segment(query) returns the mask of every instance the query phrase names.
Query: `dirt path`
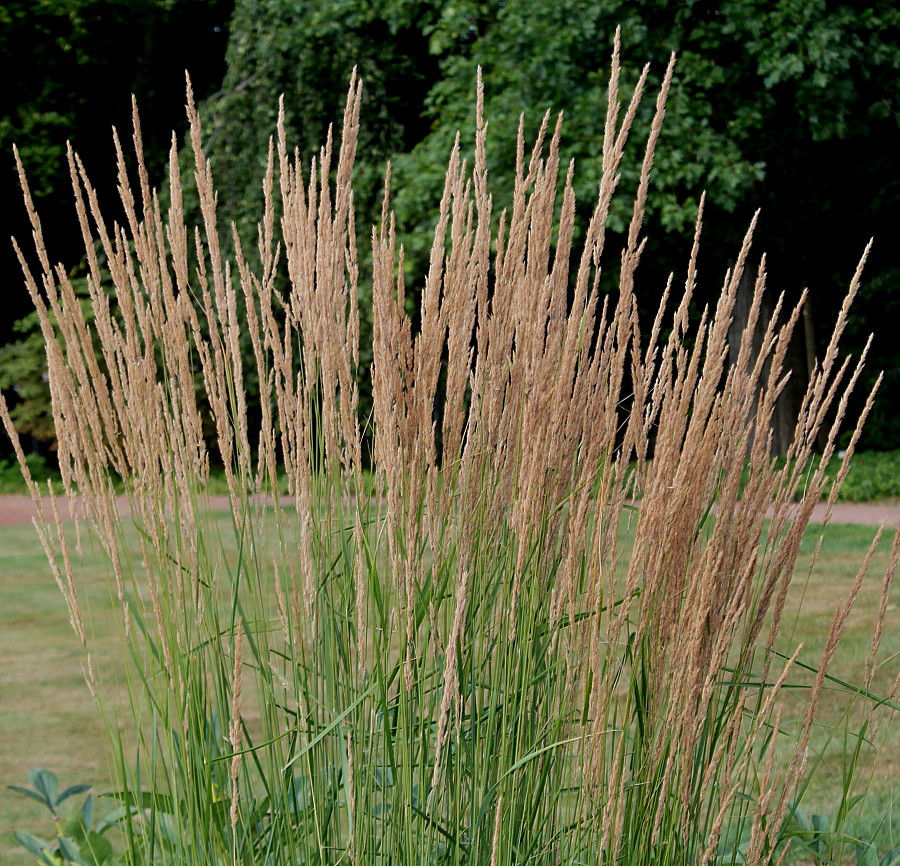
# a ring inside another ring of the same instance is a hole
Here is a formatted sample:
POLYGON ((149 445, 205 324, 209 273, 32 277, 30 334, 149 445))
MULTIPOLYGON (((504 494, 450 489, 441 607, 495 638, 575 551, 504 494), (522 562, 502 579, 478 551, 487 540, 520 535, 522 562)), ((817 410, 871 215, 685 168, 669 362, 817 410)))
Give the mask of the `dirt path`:
MULTIPOLYGON (((29 496, 21 495, 0 495, 0 526, 11 526, 31 523, 38 513, 38 508, 34 502, 29 496)), ((227 511, 230 507, 229 499, 226 495, 209 496, 210 511, 227 511)), ((67 520, 71 519, 71 513, 67 499, 60 497, 57 501, 57 507, 62 519, 67 520)), ((118 496, 117 501, 120 514, 126 517, 130 512, 130 504, 127 496, 118 496)), ((42 501, 42 506, 44 513, 48 518, 52 516, 52 506, 49 498, 45 497, 42 501)), ((291 503, 285 498, 282 502, 287 506, 291 503)))
MULTIPOLYGON (((900 526, 900 505, 892 504, 860 504, 840 503, 833 506, 830 523, 878 526, 885 520, 889 526, 900 526)), ((30 497, 19 495, 0 496, 0 526, 10 526, 30 523, 37 514, 37 507, 30 497)), ((212 510, 227 510, 229 506, 228 498, 224 496, 214 496, 209 499, 212 510)), ((825 505, 817 505, 811 522, 822 523, 825 512, 825 505)), ((70 517, 67 501, 62 499, 57 502, 61 515, 65 520, 70 517)), ((119 506, 123 514, 127 513, 128 502, 126 497, 119 497, 119 506)), ((43 504, 46 514, 50 514, 49 500, 45 500, 43 504)))

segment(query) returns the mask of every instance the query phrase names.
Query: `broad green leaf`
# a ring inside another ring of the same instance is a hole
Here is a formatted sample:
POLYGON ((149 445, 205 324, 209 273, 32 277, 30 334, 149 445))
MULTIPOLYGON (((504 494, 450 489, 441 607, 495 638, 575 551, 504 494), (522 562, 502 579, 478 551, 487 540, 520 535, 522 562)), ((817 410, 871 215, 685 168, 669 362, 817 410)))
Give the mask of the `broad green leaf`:
POLYGON ((829 817, 824 815, 814 814, 812 817, 811 821, 813 829, 821 833, 826 833, 830 831, 830 821, 829 817))
POLYGON ((392 787, 394 784, 394 776, 392 768, 389 766, 378 766, 374 768, 373 773, 375 781, 379 788, 386 787, 392 787))
POLYGON ((254 807, 250 811, 247 819, 247 823, 252 825, 262 820, 269 810, 271 801, 269 796, 265 796, 255 801, 254 807))
POLYGON ((61 836, 57 838, 58 849, 64 860, 64 861, 74 863, 78 866, 88 866, 81 856, 78 846, 72 840, 61 836))
POLYGON ((14 831, 14 835, 19 844, 36 857, 40 862, 46 866, 57 866, 54 860, 47 855, 50 850, 49 843, 43 840, 22 831, 14 831))
POLYGON ((168 845, 172 847, 172 851, 177 850, 179 845, 186 846, 190 845, 192 840, 190 834, 183 834, 180 829, 173 816, 169 814, 160 812, 155 815, 154 818, 161 840, 168 845))
POLYGON ((887 852, 881 859, 879 866, 897 866, 900 862, 900 847, 895 847, 887 852))
POLYGON ((29 772, 29 780, 33 787, 46 798, 50 808, 54 808, 57 803, 56 796, 58 788, 58 780, 55 774, 48 770, 44 769, 39 769, 29 772))
POLYGON ((90 830, 93 826, 94 802, 93 796, 89 795, 85 800, 81 808, 82 823, 86 830, 90 830))
POLYGON ((848 802, 847 808, 846 810, 848 813, 854 809, 859 803, 866 799, 866 794, 857 794, 851 798, 848 802))
POLYGON ((46 798, 32 790, 17 786, 7 786, 8 789, 29 797, 44 805, 48 808, 53 808, 47 800, 46 798))
POLYGON ((856 866, 879 866, 879 863, 875 847, 870 844, 865 844, 856 846, 856 866))
POLYGON ((135 810, 131 807, 127 806, 123 806, 112 811, 99 821, 94 829, 94 831, 100 834, 105 834, 111 827, 122 827, 122 821, 132 816, 135 810))
POLYGON ((73 785, 68 788, 59 795, 56 801, 57 806, 73 796, 83 793, 91 789, 92 786, 88 785, 73 785))
POLYGON ((96 832, 91 831, 87 835, 85 842, 81 845, 80 852, 84 860, 91 866, 102 866, 102 864, 113 856, 113 847, 110 841, 96 832))
POLYGON ((808 831, 814 829, 811 821, 803 809, 798 805, 793 810, 792 816, 794 821, 804 830, 808 831))

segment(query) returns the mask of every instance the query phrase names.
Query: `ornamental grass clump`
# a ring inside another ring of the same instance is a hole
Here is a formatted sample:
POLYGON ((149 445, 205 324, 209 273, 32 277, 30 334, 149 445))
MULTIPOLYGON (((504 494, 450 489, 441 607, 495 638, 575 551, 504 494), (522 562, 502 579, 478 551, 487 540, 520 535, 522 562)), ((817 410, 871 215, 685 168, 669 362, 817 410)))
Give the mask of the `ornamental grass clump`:
MULTIPOLYGON (((30 483, 33 497, 52 496, 38 529, 85 655, 85 676, 114 738, 126 863, 205 864, 776 863, 790 853, 789 827, 832 657, 866 573, 868 558, 836 611, 821 659, 811 669, 800 726, 782 726, 782 694, 800 650, 779 640, 803 531, 831 479, 824 474, 864 361, 839 360, 838 345, 863 262, 804 396, 787 464, 770 459, 772 411, 788 376, 784 361, 801 306, 760 321, 766 261, 756 270, 751 314, 732 364, 727 334, 752 243, 752 225, 715 305, 691 324, 703 206, 682 287, 668 281, 653 322, 640 324, 633 280, 645 247, 642 220, 673 64, 658 95, 614 292, 601 268, 623 152, 648 78, 646 68, 623 108, 617 41, 602 139, 602 180, 584 237, 575 243, 574 165, 560 166, 561 121, 546 117, 529 154, 520 127, 512 207, 497 215, 489 191, 480 78, 473 162, 464 159, 458 140, 450 156, 416 327, 409 315, 387 171, 381 220, 371 230, 371 275, 360 275, 352 182, 362 83, 352 80, 340 135, 305 166, 286 139, 282 116, 270 148, 257 238, 234 237, 228 257, 197 111, 187 90, 201 224, 186 225, 177 142, 171 148, 168 207, 149 183, 135 109, 136 184, 116 136, 123 225, 108 220, 78 155, 68 152, 76 207, 87 255, 91 324, 64 268, 52 266, 20 164, 40 269, 18 252, 44 332, 62 479, 62 493, 30 483), (126 701, 103 676, 79 602, 77 547, 92 537, 105 550, 129 663, 126 701), (371 417, 359 412, 361 278, 372 283, 371 417), (210 511, 206 486, 213 459, 224 467, 231 506, 226 518, 210 511), (55 502, 62 494, 78 516, 77 540, 63 528, 55 502), (260 412, 247 409, 249 380, 259 383, 260 412)), ((868 730, 892 710, 898 686, 878 704, 867 678, 868 730)), ((869 671, 877 665, 886 601, 874 629, 869 671)))

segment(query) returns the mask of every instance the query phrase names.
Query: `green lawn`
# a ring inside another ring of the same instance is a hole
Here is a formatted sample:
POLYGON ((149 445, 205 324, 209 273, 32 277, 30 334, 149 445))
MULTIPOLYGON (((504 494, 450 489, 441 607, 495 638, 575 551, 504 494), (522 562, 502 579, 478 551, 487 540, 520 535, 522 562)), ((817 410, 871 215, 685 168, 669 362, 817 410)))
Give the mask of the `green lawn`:
MULTIPOLYGON (((63 599, 52 579, 32 526, 0 528, 0 784, 23 784, 29 770, 42 766, 57 772, 62 786, 78 783, 95 784, 95 794, 107 789, 106 733, 82 677, 79 646, 69 626, 63 599)), ((789 610, 804 596, 803 612, 790 615, 784 648, 802 641, 807 648, 801 658, 815 665, 836 605, 853 578, 875 531, 867 527, 833 526, 828 528, 816 566, 797 575, 789 610)), ((900 809, 895 802, 900 796, 900 736, 895 723, 878 758, 865 751, 863 766, 871 782, 860 816, 860 828, 867 836, 877 832, 881 849, 900 844, 900 809)), ((852 682, 861 680, 889 544, 883 539, 832 671, 834 675, 852 682)), ((94 643, 101 666, 114 675, 121 658, 113 652, 112 606, 101 557, 88 555, 81 569, 81 600, 94 631, 94 643)), ((46 820, 37 804, 0 788, 0 865, 31 862, 21 855, 10 833, 14 827, 49 836, 46 820)), ((826 766, 803 801, 807 811, 834 812, 839 789, 841 738, 833 736, 826 749, 826 766)), ((890 607, 880 656, 885 661, 875 681, 874 691, 886 692, 900 667, 900 634, 895 603, 890 607)), ((789 696, 786 700, 785 724, 797 724, 802 711, 800 703, 789 696)), ((801 563, 807 563, 821 529, 814 526, 807 533, 801 563)), ((826 718, 836 722, 840 694, 832 692, 827 695, 826 718)), ((822 728, 814 742, 821 747, 827 741, 828 731, 822 728)))
MULTIPOLYGON (((107 740, 100 716, 82 677, 80 646, 69 625, 65 602, 51 575, 32 525, 0 528, 0 726, 0 864, 32 862, 20 856, 10 830, 17 827, 47 837, 49 824, 38 805, 6 790, 8 784, 24 785, 28 771, 40 767, 51 769, 60 777, 61 786, 78 783, 94 784, 102 791, 109 776, 105 759, 107 740)), ((104 621, 110 621, 111 606, 99 558, 86 563, 82 597, 85 611, 97 633, 98 648, 110 652, 110 631, 102 632, 104 621)))
MULTIPOLYGON (((871 527, 838 525, 828 527, 818 560, 812 569, 796 575, 788 610, 801 610, 791 618, 793 628, 786 628, 784 635, 794 647, 801 641, 807 649, 800 658, 813 665, 819 656, 836 607, 856 575, 875 533, 871 527)), ((864 791, 866 778, 872 780, 856 817, 860 835, 877 841, 882 850, 900 845, 900 731, 896 719, 890 725, 886 718, 884 732, 877 738, 882 747, 878 755, 864 748, 859 792, 864 791)), ((855 684, 862 682, 865 660, 869 651, 891 536, 882 540, 854 609, 831 671, 834 676, 855 684)), ((845 745, 839 731, 829 731, 823 723, 812 743, 824 751, 823 765, 806 794, 803 805, 808 813, 834 814, 838 807, 841 787, 841 754, 845 745)), ((879 655, 881 665, 872 684, 875 694, 886 694, 900 671, 900 620, 897 609, 898 590, 895 582, 879 655)), ((844 706, 844 695, 835 689, 824 693, 825 709, 821 720, 840 726, 840 707, 844 706)), ((800 563, 808 562, 821 534, 821 527, 813 525, 806 533, 800 563)), ((792 717, 799 722, 800 709, 797 702, 798 712, 792 717)))

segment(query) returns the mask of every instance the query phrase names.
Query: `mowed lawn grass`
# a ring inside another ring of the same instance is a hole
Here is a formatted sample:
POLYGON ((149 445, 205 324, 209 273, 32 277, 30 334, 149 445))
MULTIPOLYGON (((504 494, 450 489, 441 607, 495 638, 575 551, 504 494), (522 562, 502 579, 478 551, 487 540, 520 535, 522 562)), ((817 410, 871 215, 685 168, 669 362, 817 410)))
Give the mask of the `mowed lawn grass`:
MULTIPOLYGON (((31 526, 0 527, 0 786, 0 864, 30 863, 17 846, 11 832, 16 827, 47 837, 52 831, 39 806, 5 789, 8 784, 24 784, 28 770, 44 766, 59 775, 61 787, 78 783, 93 784, 95 795, 111 789, 107 732, 82 676, 80 648, 68 622, 64 601, 53 580, 35 532, 31 526)), ((827 527, 817 562, 809 569, 809 562, 823 529, 813 524, 807 531, 788 609, 788 622, 780 648, 787 651, 802 642, 806 648, 800 659, 815 666, 837 605, 848 589, 876 532, 868 527, 837 525, 827 527)), ((878 736, 882 747, 876 758, 871 749, 863 749, 861 783, 869 789, 855 816, 860 833, 887 847, 900 844, 900 735, 896 722, 878 736)), ((91 629, 98 663, 107 675, 121 676, 127 663, 118 647, 114 604, 103 558, 88 541, 85 533, 85 561, 78 566, 80 598, 91 629)), ((888 532, 879 547, 833 667, 832 675, 853 683, 861 683, 890 543, 888 532)), ((835 731, 823 723, 813 740, 814 749, 824 751, 825 761, 803 802, 807 812, 835 813, 840 798, 841 754, 847 745, 838 728, 845 697, 837 688, 824 697, 822 722, 836 725, 835 731)), ((880 656, 883 663, 874 680, 873 692, 886 693, 900 668, 900 636, 896 601, 891 601, 880 656)), ((783 727, 798 727, 805 709, 805 691, 785 692, 783 727)), ((631 514, 622 523, 622 563, 627 554, 631 514)))
MULTIPOLYGON (((109 790, 110 769, 107 763, 108 737, 95 702, 85 683, 81 667, 82 655, 78 641, 70 626, 64 599, 53 579, 43 550, 32 525, 0 528, 0 787, 0 864, 33 862, 22 854, 11 834, 13 829, 22 829, 47 839, 53 831, 46 812, 39 805, 5 789, 8 784, 25 785, 28 771, 44 766, 59 776, 61 789, 75 783, 93 784, 95 794, 109 790)), ((113 652, 117 645, 114 610, 102 556, 90 554, 88 547, 78 591, 97 651, 108 670, 124 669, 124 660, 113 652)))

